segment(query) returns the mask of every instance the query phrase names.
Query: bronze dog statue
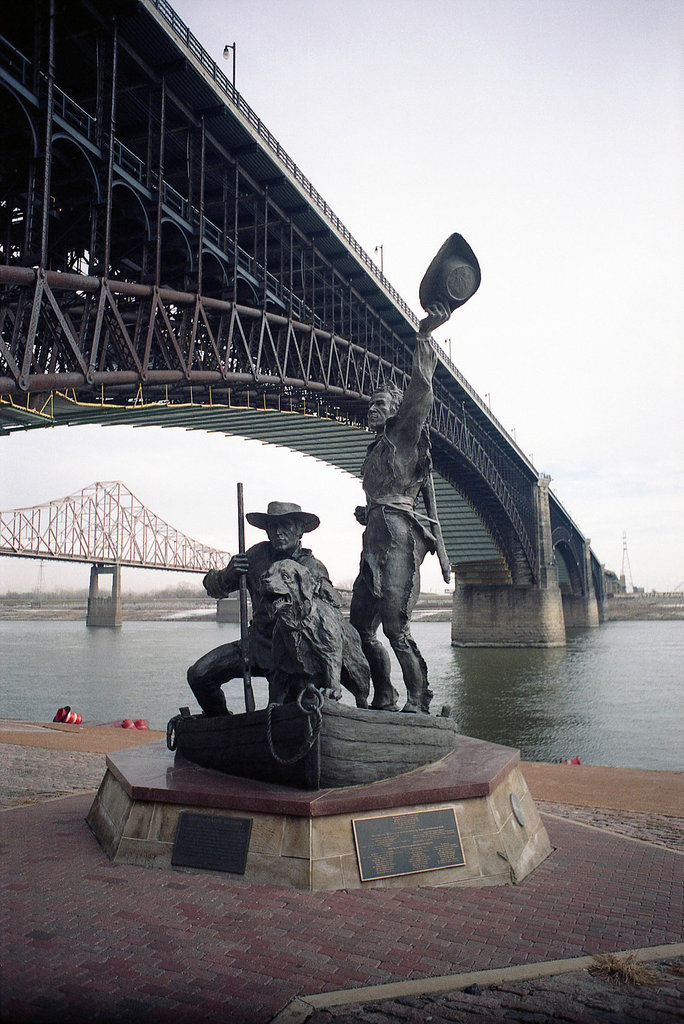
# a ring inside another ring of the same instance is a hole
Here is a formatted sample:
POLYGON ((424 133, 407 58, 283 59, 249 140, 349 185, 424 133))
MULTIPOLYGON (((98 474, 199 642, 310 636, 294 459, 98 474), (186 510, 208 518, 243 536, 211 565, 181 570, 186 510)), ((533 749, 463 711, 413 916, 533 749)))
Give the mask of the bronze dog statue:
POLYGON ((269 703, 283 704, 295 701, 308 684, 312 684, 327 698, 340 700, 343 685, 354 695, 358 707, 366 708, 370 687, 370 670, 361 649, 359 634, 344 618, 339 608, 332 604, 313 575, 302 564, 290 559, 284 559, 274 563, 261 579, 263 597, 274 620, 272 643, 272 672, 269 682, 269 703))

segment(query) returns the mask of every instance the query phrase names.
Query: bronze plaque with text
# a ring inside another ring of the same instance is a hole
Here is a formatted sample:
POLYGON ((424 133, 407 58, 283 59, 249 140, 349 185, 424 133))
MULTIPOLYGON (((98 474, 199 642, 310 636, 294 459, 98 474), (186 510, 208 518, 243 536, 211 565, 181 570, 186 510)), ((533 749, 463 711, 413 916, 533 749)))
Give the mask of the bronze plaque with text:
POLYGON ((179 825, 171 861, 172 865, 242 874, 245 872, 252 825, 252 819, 186 812, 182 812, 179 817, 179 825))
POLYGON ((441 808, 430 810, 400 813, 352 820, 361 880, 366 881, 465 865, 465 861, 454 808, 441 808))

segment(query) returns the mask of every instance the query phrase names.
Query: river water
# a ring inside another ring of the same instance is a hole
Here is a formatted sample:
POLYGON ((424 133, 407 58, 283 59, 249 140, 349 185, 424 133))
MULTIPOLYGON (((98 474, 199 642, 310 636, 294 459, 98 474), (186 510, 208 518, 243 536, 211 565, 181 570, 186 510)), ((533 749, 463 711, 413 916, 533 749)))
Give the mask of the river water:
MULTIPOLYGON (((413 623, 412 630, 429 666, 435 713, 447 702, 462 733, 519 748, 525 760, 553 761, 579 756, 582 763, 669 770, 684 768, 684 621, 608 622, 599 629, 573 632, 565 648, 516 650, 460 650, 451 647, 449 623, 413 623)), ((212 647, 236 638, 236 625, 210 622, 127 622, 120 630, 88 628, 82 623, 58 621, 0 621, 1 666, 0 717, 50 722, 58 707, 68 703, 88 721, 146 718, 152 728, 162 729, 181 704, 197 709, 184 677, 187 666, 212 647)), ((226 687, 229 705, 235 712, 242 710, 240 681, 226 687)), ((254 680, 257 707, 266 706, 266 683, 254 680)), ((397 666, 395 684, 402 691, 397 666)))

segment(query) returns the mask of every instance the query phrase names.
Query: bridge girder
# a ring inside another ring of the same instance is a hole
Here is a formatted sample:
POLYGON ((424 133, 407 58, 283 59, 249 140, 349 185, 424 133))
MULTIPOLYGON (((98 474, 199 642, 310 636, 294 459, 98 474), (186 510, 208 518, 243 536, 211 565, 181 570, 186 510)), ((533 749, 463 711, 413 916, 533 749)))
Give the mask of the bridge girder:
POLYGON ((73 494, 40 505, 0 512, 0 555, 54 560, 200 573, 224 567, 230 556, 227 552, 212 548, 181 533, 145 507, 120 481, 94 483, 73 494))
MULTIPOLYGON (((417 319, 407 305, 165 0, 140 0, 134 5, 85 0, 58 6, 56 18, 48 18, 48 4, 35 0, 35 6, 12 7, 6 14, 0 48, 0 166, 0 296, 0 411, 9 429, 44 406, 50 393, 71 391, 78 401, 98 403, 105 420, 116 406, 132 407, 141 398, 179 404, 212 401, 216 388, 231 392, 228 401, 272 410, 287 405, 359 429, 370 393, 379 381, 405 383, 417 319)), ((431 426, 435 465, 445 489, 474 510, 516 584, 534 583, 538 575, 535 509, 536 470, 454 366, 440 353, 431 426)))
MULTIPOLYGON (((363 428, 370 394, 389 379, 403 388, 408 374, 373 352, 329 332, 261 310, 191 294, 97 278, 0 266, 0 283, 13 287, 17 296, 14 306, 4 305, 7 330, 14 344, 0 343, 13 377, 0 378, 0 394, 12 398, 25 394, 28 407, 36 408, 35 395, 69 390, 82 402, 93 402, 105 421, 111 405, 134 403, 141 388, 148 402, 219 401, 222 394, 234 405, 273 411, 303 412, 358 429, 363 428)), ((512 575, 532 581, 535 552, 517 501, 469 421, 467 413, 437 387, 431 425, 434 464, 441 480, 452 486, 476 512, 512 575)), ((307 451, 337 466, 343 461, 334 444, 328 454, 309 435, 307 451)), ((452 551, 455 564, 462 560, 457 550, 452 551)))

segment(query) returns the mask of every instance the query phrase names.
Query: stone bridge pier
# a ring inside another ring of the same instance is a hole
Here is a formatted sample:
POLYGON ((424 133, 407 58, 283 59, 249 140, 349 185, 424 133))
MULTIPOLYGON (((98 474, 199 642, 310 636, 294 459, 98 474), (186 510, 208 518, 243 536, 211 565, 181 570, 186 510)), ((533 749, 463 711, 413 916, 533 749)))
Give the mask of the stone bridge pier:
POLYGON ((91 566, 90 580, 86 622, 86 626, 118 627, 122 626, 121 575, 121 567, 118 563, 110 564, 96 563, 91 566), (112 586, 110 594, 101 595, 99 591, 99 579, 100 575, 112 575, 112 586))
POLYGON ((476 580, 469 572, 466 578, 457 571, 452 614, 452 645, 466 647, 548 647, 565 646, 566 640, 563 598, 559 584, 554 555, 549 498, 550 477, 541 475, 535 494, 539 564, 538 580, 536 584, 516 585, 510 578, 505 582, 494 580, 483 566, 482 579, 476 580))
POLYGON ((601 608, 595 592, 592 580, 590 540, 586 539, 583 543, 581 567, 582 575, 581 586, 562 593, 563 611, 566 628, 573 628, 578 629, 598 627, 601 620, 601 608))

